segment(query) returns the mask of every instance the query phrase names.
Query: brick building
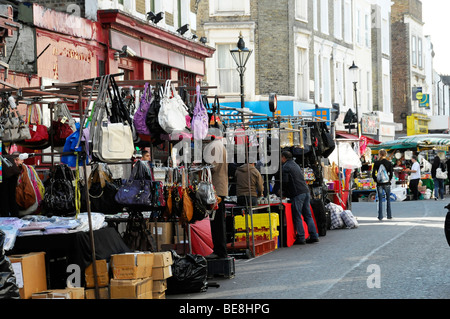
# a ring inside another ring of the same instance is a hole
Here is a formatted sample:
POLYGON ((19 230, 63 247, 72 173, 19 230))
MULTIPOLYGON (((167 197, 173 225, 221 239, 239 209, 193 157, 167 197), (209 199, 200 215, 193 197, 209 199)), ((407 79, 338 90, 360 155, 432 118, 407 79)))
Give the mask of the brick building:
POLYGON ((399 133, 411 135, 428 133, 428 123, 430 119, 421 106, 417 93, 426 94, 432 94, 433 88, 427 85, 424 58, 424 42, 422 12, 422 2, 419 0, 397 0, 392 7, 391 23, 392 35, 392 83, 394 119, 396 123, 401 123, 404 129, 399 133))

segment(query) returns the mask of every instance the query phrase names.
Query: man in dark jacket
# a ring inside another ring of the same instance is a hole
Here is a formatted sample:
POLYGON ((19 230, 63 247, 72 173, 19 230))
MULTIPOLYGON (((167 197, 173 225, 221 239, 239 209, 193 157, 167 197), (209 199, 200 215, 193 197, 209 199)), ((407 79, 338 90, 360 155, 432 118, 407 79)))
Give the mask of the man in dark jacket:
POLYGON ((387 154, 386 150, 382 149, 379 152, 379 158, 374 164, 372 172, 372 176, 373 180, 377 183, 377 191, 379 204, 378 209, 378 219, 381 221, 383 218, 383 192, 385 193, 387 205, 387 218, 392 220, 391 204, 390 199, 391 187, 391 183, 393 176, 393 166, 391 162, 387 158, 387 154))
POLYGON ((295 244, 301 244, 318 242, 319 241, 317 232, 310 208, 310 191, 308 186, 305 181, 303 171, 297 163, 293 159, 292 153, 286 151, 282 153, 281 159, 283 164, 282 169, 283 196, 289 197, 292 204, 292 211, 294 226, 297 233, 297 238, 295 244), (303 227, 302 216, 308 228, 309 236, 306 240, 305 238, 305 232, 303 227))

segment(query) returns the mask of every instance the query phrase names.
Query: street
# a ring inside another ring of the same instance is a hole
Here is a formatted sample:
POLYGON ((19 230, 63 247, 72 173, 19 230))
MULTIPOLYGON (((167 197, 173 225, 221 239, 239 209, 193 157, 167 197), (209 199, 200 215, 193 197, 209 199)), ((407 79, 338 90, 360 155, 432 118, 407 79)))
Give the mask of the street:
POLYGON ((393 219, 380 221, 376 217, 376 203, 352 203, 352 211, 359 223, 359 227, 355 229, 329 230, 319 243, 282 248, 252 259, 236 259, 236 270, 235 277, 230 279, 216 278, 210 280, 220 284, 220 288, 210 287, 207 292, 182 295, 169 295, 166 299, 353 299, 445 299, 450 297, 450 249, 444 234, 444 222, 447 211, 444 207, 449 203, 447 199, 443 201, 430 200, 398 202, 392 203, 393 219))

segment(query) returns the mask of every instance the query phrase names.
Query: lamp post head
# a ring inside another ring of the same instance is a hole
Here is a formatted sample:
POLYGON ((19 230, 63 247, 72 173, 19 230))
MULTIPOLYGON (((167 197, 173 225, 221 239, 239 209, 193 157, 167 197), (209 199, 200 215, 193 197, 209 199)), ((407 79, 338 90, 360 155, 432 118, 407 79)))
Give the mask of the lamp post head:
POLYGON ((233 49, 229 50, 237 66, 239 74, 243 74, 245 71, 245 67, 248 61, 251 54, 252 54, 252 50, 248 49, 245 45, 245 43, 241 32, 239 36, 239 39, 237 43, 237 47, 233 49))
POLYGON ((349 69, 352 80, 353 83, 357 83, 357 74, 359 69, 357 65, 356 67, 354 60, 352 66, 349 67, 349 69))

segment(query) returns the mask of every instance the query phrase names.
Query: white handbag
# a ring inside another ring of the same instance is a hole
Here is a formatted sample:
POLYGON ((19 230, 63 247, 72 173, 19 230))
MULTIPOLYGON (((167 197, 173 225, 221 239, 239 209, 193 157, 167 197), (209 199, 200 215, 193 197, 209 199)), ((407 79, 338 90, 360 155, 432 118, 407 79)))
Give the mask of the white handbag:
POLYGON ((133 136, 131 128, 129 125, 122 123, 113 123, 103 122, 100 131, 98 157, 105 162, 113 162, 126 160, 130 160, 134 153, 134 149, 133 136))
POLYGON ((187 126, 187 118, 189 115, 186 106, 181 98, 176 91, 171 83, 171 80, 167 80, 165 86, 164 90, 161 89, 161 106, 158 115, 158 119, 159 123, 163 130, 169 134, 176 132, 180 132, 186 130, 187 126), (172 92, 174 96, 172 98, 172 92))
POLYGON ((447 179, 448 177, 448 173, 446 171, 442 171, 441 167, 437 168, 436 173, 436 178, 439 179, 447 179))

